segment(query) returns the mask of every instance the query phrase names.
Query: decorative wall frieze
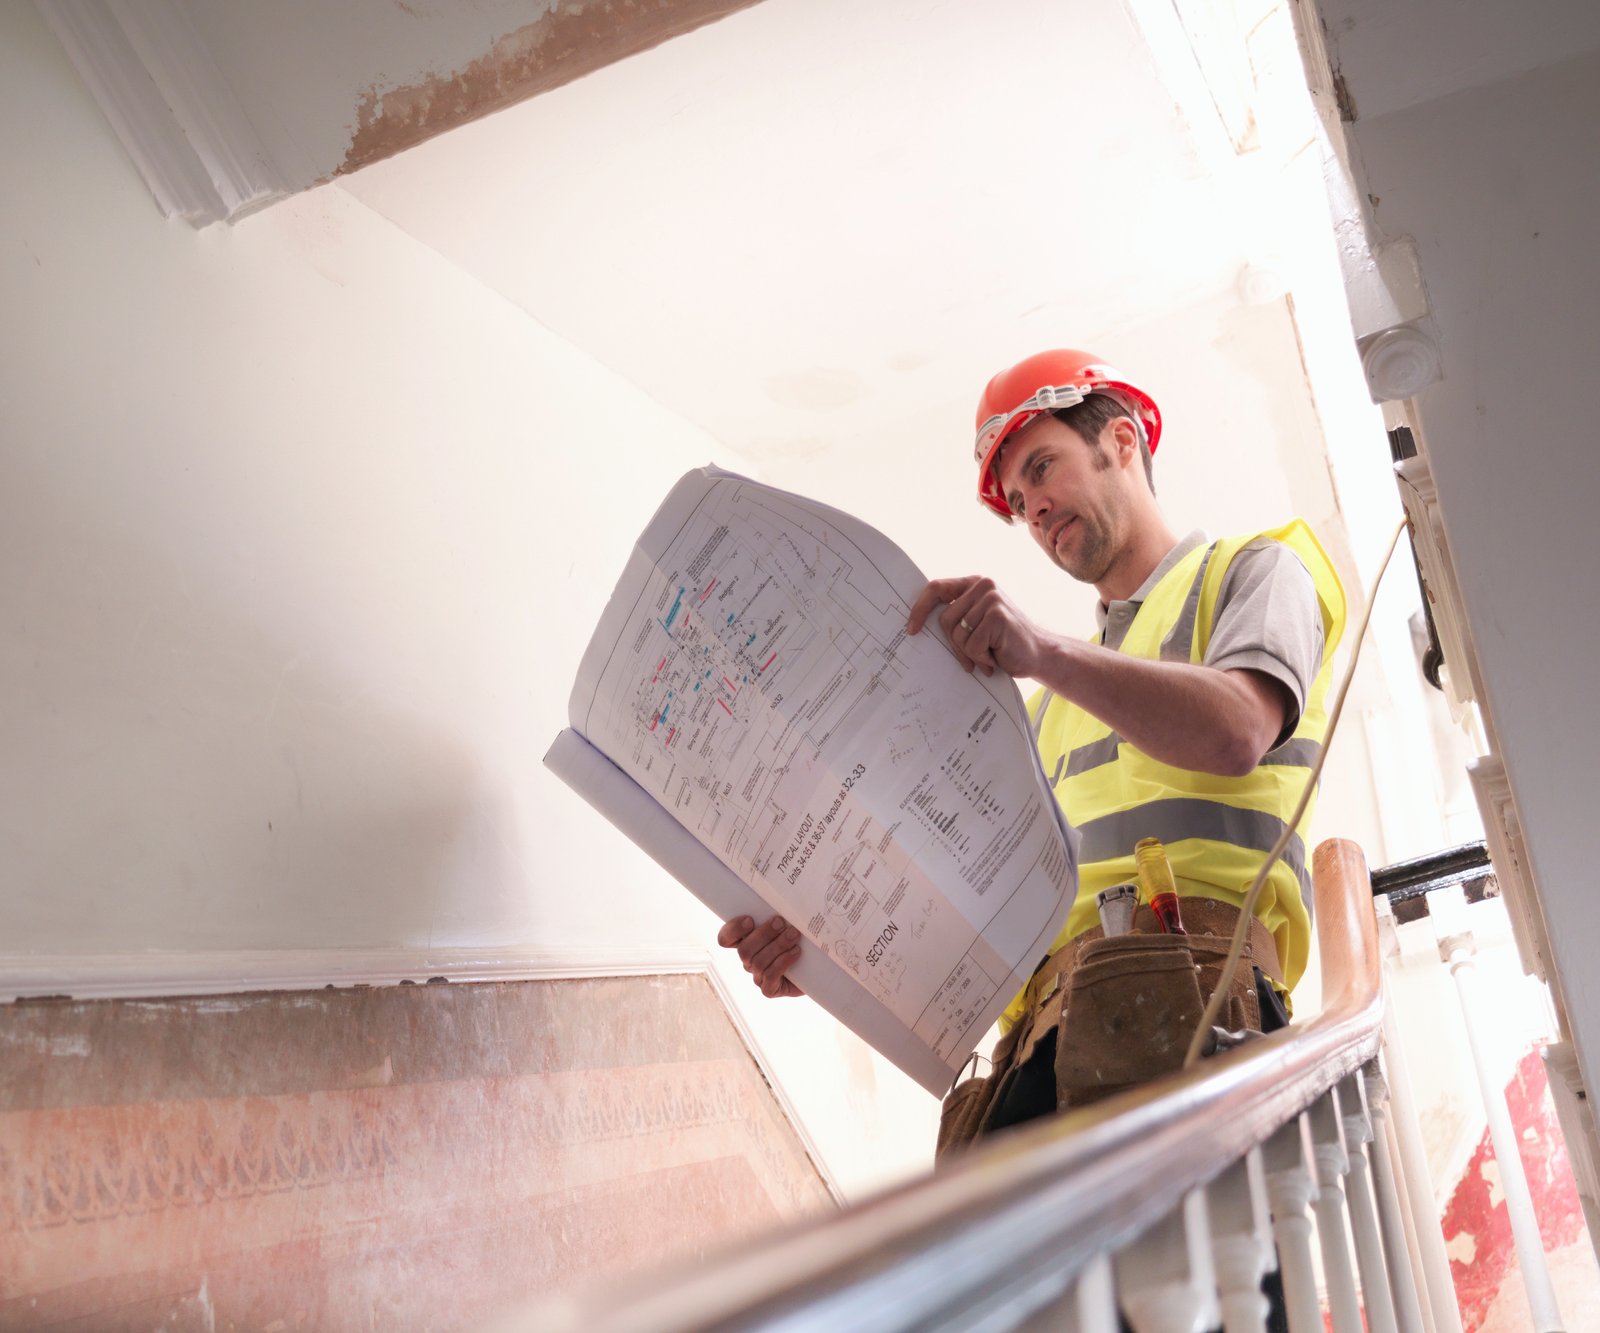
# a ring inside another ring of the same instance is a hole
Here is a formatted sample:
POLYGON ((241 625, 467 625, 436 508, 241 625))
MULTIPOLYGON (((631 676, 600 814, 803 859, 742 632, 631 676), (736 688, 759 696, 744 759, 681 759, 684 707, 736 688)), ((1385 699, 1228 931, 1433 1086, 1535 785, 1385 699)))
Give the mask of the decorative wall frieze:
POLYGON ((635 950, 577 946, 559 949, 499 948, 241 950, 237 951, 156 951, 79 954, 0 954, 0 1004, 22 999, 69 998, 74 1000, 148 999, 363 986, 545 980, 684 974, 704 976, 747 1051, 758 1065, 784 1116, 835 1199, 844 1196, 789 1092, 784 1062, 773 1060, 705 950, 692 948, 635 950))
POLYGON ((0 1119, 0 1328, 203 1326, 233 1327, 484 1326, 500 1311, 604 1273, 686 1259, 827 1208, 828 1194, 710 988, 694 975, 659 975, 501 985, 398 988, 190 1000, 35 1004, 0 1008, 0 1119))

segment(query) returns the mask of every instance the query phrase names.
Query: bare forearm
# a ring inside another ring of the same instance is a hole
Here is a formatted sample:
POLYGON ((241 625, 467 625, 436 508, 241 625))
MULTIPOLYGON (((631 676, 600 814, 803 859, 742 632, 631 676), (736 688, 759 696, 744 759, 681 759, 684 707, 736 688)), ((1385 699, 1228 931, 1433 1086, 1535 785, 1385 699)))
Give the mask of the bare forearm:
POLYGON ((1293 701, 1272 677, 1250 670, 1222 670, 1201 665, 1147 661, 1074 639, 1057 637, 1029 621, 987 577, 973 576, 929 582, 912 606, 907 633, 917 634, 937 606, 944 605, 938 621, 964 669, 1034 678, 1104 722, 1138 749, 1174 767, 1232 776, 1252 770, 1282 730, 1293 701))
POLYGON ((1250 771, 1274 741, 1284 721, 1284 706, 1271 684, 1247 672, 1216 670, 1208 666, 1137 659, 1077 640, 1053 639, 1040 658, 1037 680, 1107 724, 1125 740, 1157 760, 1179 768, 1234 776, 1250 771))

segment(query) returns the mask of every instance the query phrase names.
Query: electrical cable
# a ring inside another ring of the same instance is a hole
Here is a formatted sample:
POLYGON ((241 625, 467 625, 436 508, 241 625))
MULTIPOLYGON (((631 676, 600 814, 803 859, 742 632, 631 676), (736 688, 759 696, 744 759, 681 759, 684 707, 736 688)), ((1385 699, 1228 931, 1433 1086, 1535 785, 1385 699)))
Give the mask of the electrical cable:
POLYGON ((1257 904, 1268 876, 1294 835, 1315 791, 1353 680, 1379 591, 1402 532, 1406 529, 1408 520, 1403 518, 1396 527, 1374 581, 1361 624, 1353 643, 1351 658, 1331 709, 1321 752, 1317 757, 1300 798, 1282 833, 1261 865, 1244 899, 1227 958, 1221 970, 1220 976, 1188 1046, 1183 1067, 1188 1068, 1200 1058, 1208 1037, 1227 999, 1233 979, 1240 965, 1257 904))

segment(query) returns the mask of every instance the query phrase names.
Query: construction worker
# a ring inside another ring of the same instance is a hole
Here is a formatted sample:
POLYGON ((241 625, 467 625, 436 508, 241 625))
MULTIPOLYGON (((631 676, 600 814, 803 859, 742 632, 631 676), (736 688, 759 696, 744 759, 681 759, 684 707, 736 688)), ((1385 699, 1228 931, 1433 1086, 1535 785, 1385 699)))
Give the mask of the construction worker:
MULTIPOLYGON (((1067 637, 1034 623, 987 577, 944 578, 929 582, 911 609, 907 630, 917 634, 934 614, 966 669, 1031 678, 1042 686, 1029 705, 1045 770, 1067 817, 1080 833, 1079 893, 1044 971, 1061 976, 1077 944, 1099 933, 1095 898, 1100 890, 1135 879, 1134 846, 1148 836, 1165 843, 1190 931, 1231 935, 1244 893, 1293 811, 1326 733, 1324 701, 1344 617, 1344 594, 1330 561, 1304 522, 1218 541, 1174 533, 1155 498, 1150 461, 1162 438, 1160 409, 1145 389, 1086 352, 1042 352, 993 377, 979 401, 975 452, 980 503, 1010 523, 1020 521, 1052 562, 1099 593, 1100 632, 1091 640, 1067 637)), ((1260 989, 1257 1018, 1268 1029, 1282 1019, 1279 1000, 1303 973, 1309 950, 1308 810, 1258 902, 1250 952, 1260 989)), ((758 924, 746 917, 725 924, 718 943, 735 948, 758 986, 769 996, 800 994, 787 975, 799 954, 799 934, 780 919, 758 924)), ((1056 1108, 1052 1044, 1028 1040, 1033 1076, 1019 1070, 986 1115, 985 1132, 1056 1108)), ((1034 1016, 1042 989, 1030 984, 1001 1021, 1014 1032, 1034 1016)))

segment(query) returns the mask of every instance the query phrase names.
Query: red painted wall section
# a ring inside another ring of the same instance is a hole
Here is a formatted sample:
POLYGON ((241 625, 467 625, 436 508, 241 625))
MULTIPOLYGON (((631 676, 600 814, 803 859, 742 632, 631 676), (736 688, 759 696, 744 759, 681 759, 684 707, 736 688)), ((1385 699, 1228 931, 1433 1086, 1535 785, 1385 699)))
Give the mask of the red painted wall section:
POLYGON ((0 1333, 65 1327, 102 1333, 239 1329, 474 1330, 507 1308, 583 1284, 702 1255, 832 1204, 827 1189, 706 979, 690 975, 378 988, 160 1001, 92 1001, 0 1006, 0 1333))
MULTIPOLYGON (((1465 1333, 1483 1330, 1490 1309, 1508 1279, 1518 1281, 1508 1213, 1489 1136, 1486 1131, 1443 1210, 1442 1222, 1465 1333)), ((1584 1236, 1584 1222, 1573 1173, 1548 1090, 1544 1065, 1536 1050, 1523 1056, 1505 1092, 1546 1253, 1573 1245, 1584 1236)))

